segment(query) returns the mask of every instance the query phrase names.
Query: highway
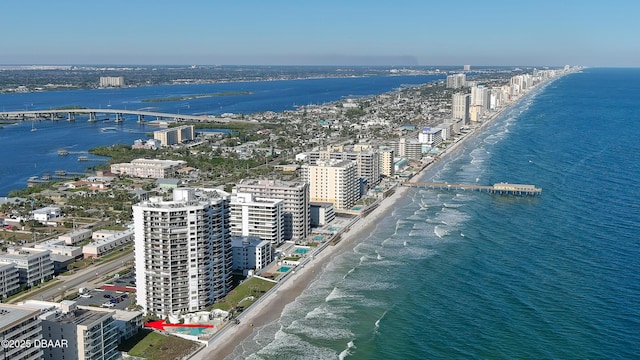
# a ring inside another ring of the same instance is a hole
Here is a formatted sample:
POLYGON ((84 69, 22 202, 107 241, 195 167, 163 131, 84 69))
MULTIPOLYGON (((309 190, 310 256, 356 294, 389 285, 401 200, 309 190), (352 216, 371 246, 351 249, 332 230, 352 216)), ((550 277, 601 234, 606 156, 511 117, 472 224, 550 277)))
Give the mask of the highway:
POLYGON ((93 280, 103 279, 104 276, 117 271, 125 265, 133 260, 134 256, 133 251, 123 256, 109 261, 103 264, 96 265, 83 269, 72 275, 64 276, 58 276, 57 279, 62 281, 52 288, 28 297, 28 293, 12 301, 13 303, 29 299, 38 300, 50 300, 63 294, 63 292, 73 290, 77 291, 78 287, 95 288, 96 286, 93 280))

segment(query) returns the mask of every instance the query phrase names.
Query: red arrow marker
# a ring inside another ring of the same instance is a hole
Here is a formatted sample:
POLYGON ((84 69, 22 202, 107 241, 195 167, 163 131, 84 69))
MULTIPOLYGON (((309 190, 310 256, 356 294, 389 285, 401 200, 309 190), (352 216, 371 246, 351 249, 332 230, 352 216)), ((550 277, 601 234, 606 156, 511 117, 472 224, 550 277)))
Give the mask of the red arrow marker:
POLYGON ((173 327, 194 328, 214 328, 214 325, 200 324, 169 324, 164 322, 166 321, 162 320, 158 320, 156 321, 148 322, 143 326, 163 331, 165 330, 165 327, 173 327))

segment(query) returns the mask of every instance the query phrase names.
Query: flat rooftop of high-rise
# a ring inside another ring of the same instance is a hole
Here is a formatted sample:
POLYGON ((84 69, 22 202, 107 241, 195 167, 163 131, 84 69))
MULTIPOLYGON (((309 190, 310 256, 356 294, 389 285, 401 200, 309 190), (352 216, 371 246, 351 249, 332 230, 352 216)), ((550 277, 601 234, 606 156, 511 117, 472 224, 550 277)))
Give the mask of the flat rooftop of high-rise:
POLYGON ((288 187, 293 188, 301 186, 306 183, 299 181, 287 181, 275 179, 242 179, 237 185, 242 185, 264 187, 288 187))
POLYGON ((40 309, 23 306, 14 305, 10 304, 0 304, 0 330, 2 330, 13 327, 18 323, 31 316, 35 316, 40 313, 40 309))
POLYGON ((46 320, 57 321, 55 322, 64 323, 78 325, 90 325, 102 320, 108 314, 104 312, 92 310, 81 309, 77 309, 66 313, 60 312, 56 314, 55 318, 46 320))

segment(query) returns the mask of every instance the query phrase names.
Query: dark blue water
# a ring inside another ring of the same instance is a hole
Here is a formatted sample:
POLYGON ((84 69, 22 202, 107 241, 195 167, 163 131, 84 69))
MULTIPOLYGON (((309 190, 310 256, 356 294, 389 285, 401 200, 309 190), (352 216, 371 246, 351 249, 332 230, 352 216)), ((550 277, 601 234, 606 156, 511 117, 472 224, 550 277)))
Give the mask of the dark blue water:
POLYGON ((581 73, 571 74, 535 91, 427 174, 424 179, 489 185, 500 181, 534 184, 543 188, 542 197, 528 198, 494 196, 484 193, 410 190, 394 209, 354 250, 334 258, 308 290, 286 309, 279 320, 258 330, 257 335, 243 343, 232 356, 238 358, 267 359, 345 358, 370 359, 640 359, 640 191, 637 183, 640 176, 640 69, 588 69, 581 73))
MULTIPOLYGON (((79 106, 91 108, 131 109, 149 109, 153 111, 192 115, 232 113, 248 114, 264 111, 281 111, 294 109, 298 106, 336 101, 346 97, 358 97, 389 92, 404 85, 428 83, 443 77, 443 75, 422 75, 418 76, 385 76, 356 78, 320 79, 230 83, 215 84, 156 86, 133 88, 66 91, 0 95, 0 108, 4 111, 37 110, 68 106, 79 106), (228 91, 249 91, 250 95, 222 96, 179 101, 148 103, 142 100, 149 99, 216 93, 228 91)), ((86 163, 77 161, 78 156, 87 156, 86 151, 96 146, 118 143, 132 144, 135 139, 143 138, 157 128, 136 124, 136 117, 125 117, 124 125, 117 125, 112 122, 87 123, 85 119, 80 118, 73 124, 64 120, 53 122, 49 121, 27 122, 16 125, 4 125, 0 132, 0 152, 4 166, 0 167, 0 196, 5 196, 10 190, 25 187, 28 177, 49 173, 53 174, 56 170, 83 171, 94 162, 86 163), (70 156, 63 157, 56 154, 58 149, 66 149, 71 152, 70 156), (105 133, 100 128, 116 126, 118 131, 105 133), (32 132, 33 125, 39 130, 32 132)))

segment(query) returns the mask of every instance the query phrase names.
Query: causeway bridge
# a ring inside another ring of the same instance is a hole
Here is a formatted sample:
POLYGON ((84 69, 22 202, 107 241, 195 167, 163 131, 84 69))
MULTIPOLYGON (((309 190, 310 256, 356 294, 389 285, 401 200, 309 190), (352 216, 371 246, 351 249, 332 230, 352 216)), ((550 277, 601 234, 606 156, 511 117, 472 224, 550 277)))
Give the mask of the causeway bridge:
POLYGON ((486 192, 494 194, 505 195, 511 195, 532 196, 541 195, 542 189, 538 188, 533 185, 523 184, 499 183, 489 186, 465 184, 436 183, 430 182, 402 182, 402 186, 422 188, 439 190, 474 191, 486 192))
POLYGON ((228 123, 230 120, 204 115, 197 116, 193 115, 177 114, 137 110, 77 108, 79 109, 61 109, 41 110, 0 112, 0 120, 58 120, 66 118, 69 121, 74 121, 77 115, 87 116, 89 122, 93 122, 98 121, 98 115, 105 115, 112 114, 115 118, 115 122, 120 122, 124 121, 124 115, 133 115, 137 117, 139 123, 145 123, 145 117, 155 118, 155 120, 170 120, 178 122, 209 122, 228 123))

